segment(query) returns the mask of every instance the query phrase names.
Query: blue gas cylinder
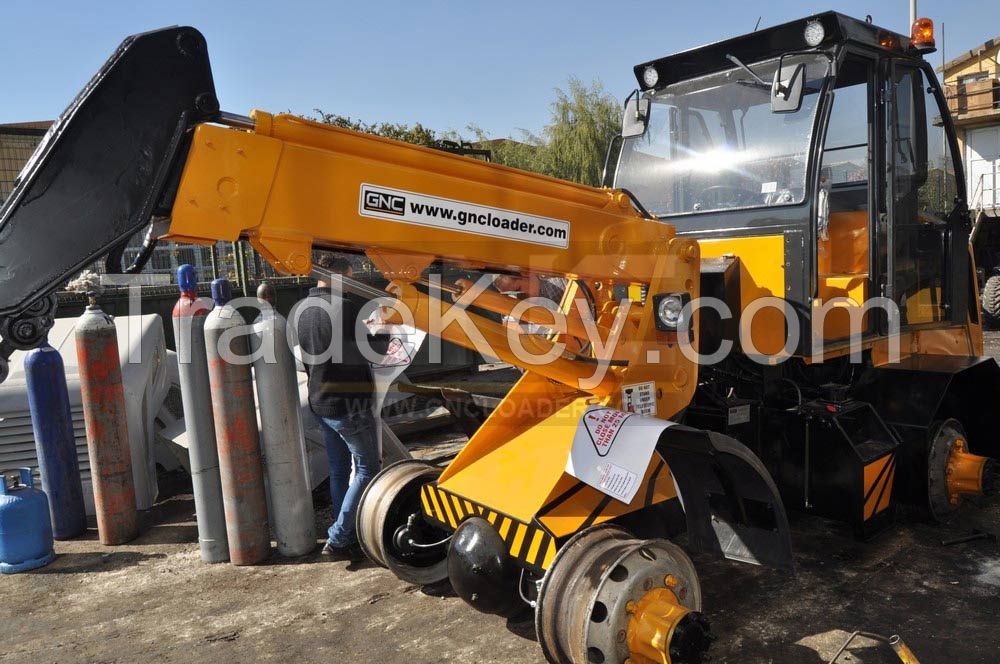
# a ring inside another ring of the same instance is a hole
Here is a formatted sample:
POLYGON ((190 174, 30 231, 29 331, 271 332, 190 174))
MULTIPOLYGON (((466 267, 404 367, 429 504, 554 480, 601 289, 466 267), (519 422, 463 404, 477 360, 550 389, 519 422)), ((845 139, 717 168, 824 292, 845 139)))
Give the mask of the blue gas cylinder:
POLYGON ((48 499, 42 490, 34 488, 34 482, 30 468, 22 468, 15 474, 5 471, 0 476, 0 541, 0 573, 8 574, 20 572, 44 566, 54 559, 52 527, 49 512, 48 499))
POLYGON ((59 352, 47 343, 43 343, 40 347, 27 353, 23 362, 31 417, 43 490, 48 498, 54 538, 69 539, 84 533, 87 526, 84 500, 69 398, 63 362, 59 352))

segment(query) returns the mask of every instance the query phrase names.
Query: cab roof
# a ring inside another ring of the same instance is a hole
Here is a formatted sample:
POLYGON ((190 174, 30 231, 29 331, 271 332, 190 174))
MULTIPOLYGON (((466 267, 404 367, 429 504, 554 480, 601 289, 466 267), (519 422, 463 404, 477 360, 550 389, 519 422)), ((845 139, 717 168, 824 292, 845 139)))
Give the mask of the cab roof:
POLYGON ((736 37, 639 64, 634 67, 634 73, 641 89, 659 89, 669 84, 733 68, 733 64, 725 56, 730 54, 747 63, 770 59, 791 51, 810 50, 804 39, 805 25, 811 21, 819 21, 824 28, 825 36, 815 50, 825 50, 840 43, 853 42, 882 49, 894 55, 913 55, 909 37, 833 11, 829 11, 736 37), (651 88, 643 82, 643 73, 648 66, 656 67, 658 75, 657 84, 651 88))

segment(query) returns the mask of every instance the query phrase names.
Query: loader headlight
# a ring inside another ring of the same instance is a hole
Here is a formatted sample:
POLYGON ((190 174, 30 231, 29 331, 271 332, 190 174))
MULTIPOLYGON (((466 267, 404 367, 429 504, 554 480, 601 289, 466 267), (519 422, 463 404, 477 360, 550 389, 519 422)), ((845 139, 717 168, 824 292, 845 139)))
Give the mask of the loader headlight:
POLYGON ((656 326, 659 331, 677 331, 683 323, 684 308, 690 301, 690 293, 668 293, 654 295, 653 302, 656 318, 656 326))
POLYGON ((658 83, 658 72, 654 66, 651 65, 646 67, 643 73, 643 81, 648 88, 652 88, 658 83))
POLYGON ((811 20, 806 23, 804 34, 804 38, 808 46, 815 47, 821 43, 825 37, 825 30, 821 22, 817 20, 811 20))

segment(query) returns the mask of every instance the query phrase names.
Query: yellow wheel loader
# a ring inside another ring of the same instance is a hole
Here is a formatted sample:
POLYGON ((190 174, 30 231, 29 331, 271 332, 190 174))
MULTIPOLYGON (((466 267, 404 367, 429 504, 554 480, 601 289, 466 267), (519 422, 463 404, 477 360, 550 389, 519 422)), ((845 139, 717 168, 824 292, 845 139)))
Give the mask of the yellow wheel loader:
POLYGON ((525 368, 522 379, 444 470, 410 460, 387 468, 367 487, 358 516, 358 535, 368 555, 404 580, 426 584, 449 579, 459 596, 479 610, 508 616, 533 608, 540 646, 551 663, 700 662, 711 640, 696 572, 685 550, 793 570, 787 507, 845 522, 862 538, 888 527, 902 507, 936 519, 997 489, 997 441, 985 415, 1000 383, 1000 367, 983 353, 962 169, 940 85, 922 56, 933 48, 933 29, 923 20, 907 36, 835 13, 824 13, 636 66, 637 89, 625 103, 622 133, 608 153, 605 188, 593 188, 284 115, 221 112, 202 35, 190 27, 171 28, 129 37, 51 128, 0 211, 0 352, 36 346, 51 324, 53 292, 80 268, 104 256, 119 256, 122 241, 149 225, 148 238, 200 243, 244 238, 281 273, 309 275, 315 247, 362 252, 391 280, 382 316, 525 368), (562 296, 553 308, 505 297, 487 285, 493 275, 563 280, 562 296), (462 267, 470 278, 447 284, 438 277, 443 264, 462 267))

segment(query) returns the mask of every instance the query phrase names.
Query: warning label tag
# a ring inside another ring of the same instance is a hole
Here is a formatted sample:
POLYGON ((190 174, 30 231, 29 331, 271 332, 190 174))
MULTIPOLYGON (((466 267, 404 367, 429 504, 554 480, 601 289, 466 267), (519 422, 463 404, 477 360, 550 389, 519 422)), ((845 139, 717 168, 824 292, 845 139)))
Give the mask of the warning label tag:
POLYGON ((650 381, 641 383, 625 385, 622 388, 622 410, 642 415, 656 416, 655 382, 650 381))
POLYGON ((750 404, 742 404, 735 406, 730 406, 728 409, 728 425, 735 425, 747 423, 751 420, 751 409, 750 404))
POLYGON ((575 434, 565 472, 606 494, 624 503, 630 503, 641 485, 658 439, 661 432, 672 423, 602 406, 592 406, 585 411, 575 434))
POLYGON ((583 418, 583 425, 597 454, 602 457, 609 454, 624 422, 630 417, 629 413, 609 408, 601 408, 588 411, 583 418))
POLYGON ((485 206, 403 190, 362 183, 359 196, 359 215, 403 223, 425 226, 565 249, 569 243, 570 224, 566 221, 499 208, 485 206))

